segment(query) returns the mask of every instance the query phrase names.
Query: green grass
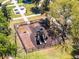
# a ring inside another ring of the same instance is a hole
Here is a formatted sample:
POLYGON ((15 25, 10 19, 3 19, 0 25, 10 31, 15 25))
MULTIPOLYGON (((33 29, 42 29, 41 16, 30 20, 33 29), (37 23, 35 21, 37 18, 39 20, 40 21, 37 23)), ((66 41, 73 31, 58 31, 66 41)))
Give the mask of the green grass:
MULTIPOLYGON (((28 16, 34 14, 31 12, 31 8, 34 7, 34 4, 22 4, 18 6, 24 6, 26 9, 26 13, 24 14, 28 16)), ((10 13, 12 18, 16 18, 22 16, 19 14, 15 14, 13 11, 14 6, 9 7, 7 8, 10 9, 10 13)))
POLYGON ((25 8, 26 8, 26 12, 25 15, 28 15, 26 16, 31 15, 34 13, 31 11, 31 8, 35 6, 34 4, 24 4, 25 8))
POLYGON ((39 50, 41 51, 31 53, 26 55, 26 59, 72 59, 72 57, 70 53, 66 52, 65 53, 62 47, 63 46, 58 46, 57 48, 56 46, 45 50, 39 50))
MULTIPOLYGON (((52 47, 53 48, 49 48, 45 50, 41 50, 39 51, 26 54, 22 52, 21 54, 21 52, 17 54, 19 54, 19 56, 15 59, 24 59, 22 58, 27 59, 72 59, 72 58, 71 54, 70 54, 66 52, 62 52, 64 51, 60 48, 52 47)), ((60 45, 59 47, 61 47, 60 45)))
POLYGON ((18 0, 18 3, 23 3, 23 0, 18 0))
POLYGON ((7 0, 0 0, 0 4, 1 3, 7 0))
POLYGON ((73 50, 71 45, 68 44, 70 43, 66 44, 62 46, 60 45, 54 46, 50 48, 45 49, 38 51, 26 54, 23 50, 24 49, 19 48, 22 50, 19 51, 17 56, 16 59, 72 59, 73 58, 71 54, 72 49, 73 50), (65 48, 66 48, 69 49, 65 51, 65 48), (63 48, 63 46, 64 46, 64 47, 63 48), (68 47, 69 48, 67 48, 67 47, 68 47))
POLYGON ((13 10, 14 7, 15 9, 15 6, 11 6, 13 7, 8 7, 8 8, 10 11, 11 18, 14 18, 22 16, 19 14, 15 14, 13 10))

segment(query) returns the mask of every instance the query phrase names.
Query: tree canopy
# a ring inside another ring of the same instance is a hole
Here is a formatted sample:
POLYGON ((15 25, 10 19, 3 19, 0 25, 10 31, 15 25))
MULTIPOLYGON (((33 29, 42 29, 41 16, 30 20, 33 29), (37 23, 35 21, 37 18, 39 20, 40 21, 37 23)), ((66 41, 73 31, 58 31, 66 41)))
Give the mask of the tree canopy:
MULTIPOLYGON (((79 6, 78 8, 79 4, 79 1, 77 0, 56 0, 51 4, 50 5, 50 9, 51 7, 50 12, 49 14, 53 17, 57 19, 58 18, 59 19, 61 15, 65 18, 62 19, 65 20, 65 21, 70 19, 72 22, 71 29, 70 30, 70 34, 71 38, 69 39, 72 39, 73 43, 72 41, 73 46, 72 46, 75 50, 79 48, 79 6)), ((59 21, 61 22, 60 19, 59 21)), ((79 51, 79 50, 78 49, 78 51, 79 51)))
POLYGON ((7 12, 9 12, 6 8, 6 6, 3 6, 0 10, 0 56, 2 56, 2 59, 4 59, 5 56, 10 56, 11 55, 12 56, 16 54, 16 45, 15 44, 10 42, 10 37, 9 39, 10 31, 11 31, 9 27, 9 21, 10 17, 9 19, 9 13, 7 12))

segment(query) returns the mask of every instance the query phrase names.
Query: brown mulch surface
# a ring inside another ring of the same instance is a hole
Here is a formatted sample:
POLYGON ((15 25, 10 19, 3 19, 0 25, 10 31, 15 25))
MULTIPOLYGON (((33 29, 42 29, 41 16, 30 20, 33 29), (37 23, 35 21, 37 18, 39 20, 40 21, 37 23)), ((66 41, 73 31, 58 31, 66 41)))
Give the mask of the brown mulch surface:
POLYGON ((35 24, 28 25, 22 24, 24 25, 19 25, 18 29, 17 26, 19 24, 15 25, 15 27, 16 31, 23 46, 26 52, 29 51, 30 52, 40 49, 47 48, 53 45, 52 43, 52 39, 49 37, 48 36, 47 31, 44 29, 44 31, 47 37, 48 37, 47 42, 48 43, 44 43, 40 45, 37 45, 36 42, 36 36, 35 38, 36 34, 36 32, 41 26, 43 28, 39 23, 33 23, 35 24))

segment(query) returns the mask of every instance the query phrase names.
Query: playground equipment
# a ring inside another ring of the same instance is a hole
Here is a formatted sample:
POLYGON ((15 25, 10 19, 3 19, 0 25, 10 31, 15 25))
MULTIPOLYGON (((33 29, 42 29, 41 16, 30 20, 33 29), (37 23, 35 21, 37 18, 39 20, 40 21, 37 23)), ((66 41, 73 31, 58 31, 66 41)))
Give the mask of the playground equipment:
POLYGON ((37 45, 39 45, 45 43, 46 43, 47 37, 44 32, 43 28, 40 28, 36 33, 36 41, 37 45))

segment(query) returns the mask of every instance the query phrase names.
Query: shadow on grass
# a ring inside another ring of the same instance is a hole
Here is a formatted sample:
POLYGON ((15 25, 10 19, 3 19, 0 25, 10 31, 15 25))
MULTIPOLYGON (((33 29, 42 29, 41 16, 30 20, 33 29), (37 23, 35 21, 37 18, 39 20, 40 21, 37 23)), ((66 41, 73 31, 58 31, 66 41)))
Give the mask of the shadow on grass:
POLYGON ((47 7, 43 10, 48 11, 50 11, 50 9, 51 8, 47 7))
POLYGON ((38 7, 32 7, 31 10, 34 14, 38 14, 42 12, 41 11, 38 7))
POLYGON ((21 1, 25 4, 31 4, 32 2, 25 1, 21 1))
POLYGON ((44 14, 44 12, 46 12, 50 10, 48 7, 44 8, 42 7, 40 8, 36 7, 32 7, 31 10, 34 14, 40 14, 38 13, 44 14))

